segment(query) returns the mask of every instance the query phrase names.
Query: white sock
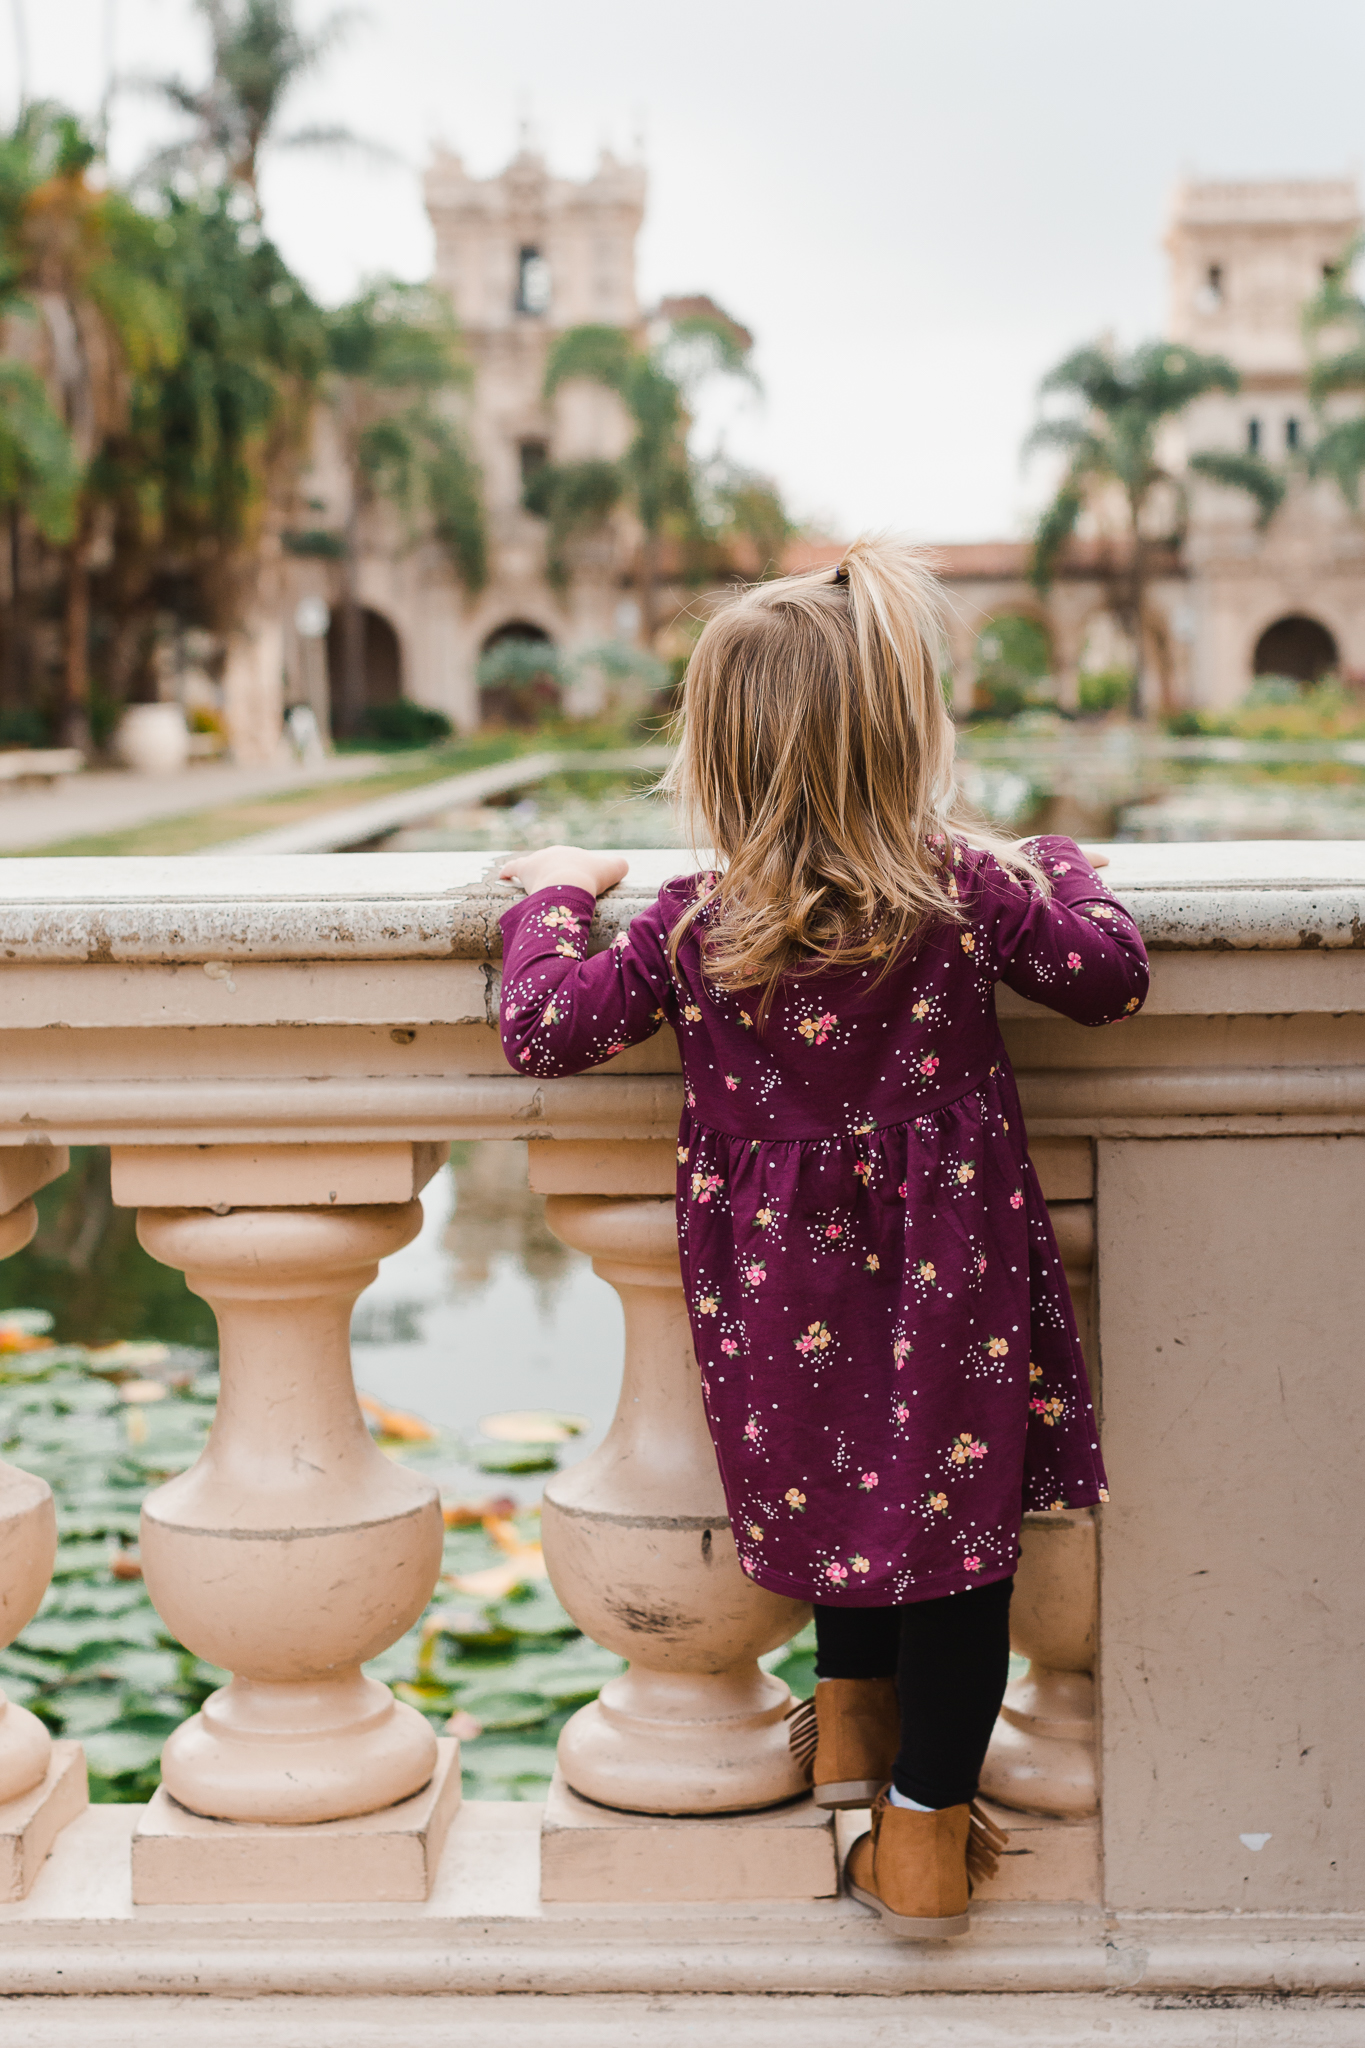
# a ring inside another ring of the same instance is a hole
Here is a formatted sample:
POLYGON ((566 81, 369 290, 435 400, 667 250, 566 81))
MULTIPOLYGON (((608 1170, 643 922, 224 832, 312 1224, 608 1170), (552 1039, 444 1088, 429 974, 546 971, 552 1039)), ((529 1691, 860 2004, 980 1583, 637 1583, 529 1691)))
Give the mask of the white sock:
POLYGON ((889 1801, 891 1805, 901 1808, 926 1813, 938 1810, 915 1801, 900 1793, 893 1782, 889 1789, 889 1801))

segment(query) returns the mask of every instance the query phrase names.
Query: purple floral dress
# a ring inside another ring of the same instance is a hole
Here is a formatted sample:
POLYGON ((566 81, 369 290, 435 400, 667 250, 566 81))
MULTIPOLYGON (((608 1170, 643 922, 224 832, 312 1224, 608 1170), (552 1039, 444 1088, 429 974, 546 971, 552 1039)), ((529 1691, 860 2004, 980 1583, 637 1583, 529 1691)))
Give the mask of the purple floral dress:
POLYGON ((1089 1505, 1108 1497, 1086 1374, 1053 1230, 1028 1153, 1017 1093, 994 1013, 995 980, 1086 1025, 1116 1021, 1141 1007, 1149 973, 1137 929, 1070 840, 1049 836, 1034 843, 1054 890, 1048 901, 977 850, 959 850, 952 879, 966 921, 936 927, 880 981, 872 967, 791 979, 759 1031, 756 995, 718 990, 704 979, 697 924, 669 969, 667 935, 695 891, 693 877, 671 882, 608 951, 586 957, 594 900, 576 888, 541 889, 504 914, 503 1045, 513 1068, 542 1077, 580 1071, 672 1024, 681 1046, 686 1100, 679 1133, 677 1207, 682 1268, 706 1407, 742 1567, 761 1585, 794 1598, 866 1606, 916 1602, 1009 1576, 1015 1570, 1021 1511, 1089 1505))

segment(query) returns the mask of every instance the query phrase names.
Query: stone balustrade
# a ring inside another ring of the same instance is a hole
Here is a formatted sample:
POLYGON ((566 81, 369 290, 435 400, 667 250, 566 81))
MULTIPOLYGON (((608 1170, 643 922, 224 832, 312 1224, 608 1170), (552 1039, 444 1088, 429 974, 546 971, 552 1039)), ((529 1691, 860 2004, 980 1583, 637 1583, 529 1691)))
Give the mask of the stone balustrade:
MULTIPOLYGON (((26 1241, 32 1193, 64 1169, 67 1144, 109 1144, 116 1201, 138 1209, 141 1241, 212 1304, 221 1328, 222 1397, 200 1462, 148 1498, 141 1545, 149 1591, 173 1633, 233 1676, 169 1741, 151 1808, 87 1810, 77 1745, 49 1745, 18 1708, 0 1709, 1 1992, 140 1997, 154 2032, 157 1999, 213 1995, 654 1994, 974 1993, 1013 2000, 1015 2040, 1056 2040, 1060 1998, 1302 1996, 1301 2032, 1238 2037, 1325 2043, 1365 1979, 1365 1889, 1355 1715, 1363 1637, 1356 1470, 1365 1271, 1358 1249, 1365 1147, 1365 847, 1326 845, 1116 848, 1111 876, 1154 951, 1152 997, 1140 1018, 1091 1034, 1001 991, 999 1009, 1095 1375, 1114 1499, 1099 1513, 1028 1521, 1013 1626, 1028 1671, 1011 1686, 986 1773, 1015 1838, 966 1943, 934 1952, 893 1949, 835 1891, 833 1827, 804 1801, 785 1735, 789 1695, 757 1662, 803 1623, 804 1609, 757 1590, 739 1573, 694 1378, 669 1208, 681 1077, 669 1033, 583 1076, 540 1083, 507 1071, 497 1040, 497 913, 510 897, 474 855, 13 862, 0 871, 0 1255, 26 1241), (441 1513, 430 1486, 374 1449, 356 1405, 346 1337, 352 1301, 418 1226, 418 1195, 452 1139, 523 1138, 551 1227, 620 1292, 626 1328, 622 1398, 606 1441, 547 1487, 543 1530, 551 1580, 570 1614, 629 1667, 566 1726, 549 1807, 460 1809, 456 1748, 361 1669, 420 1614, 440 1569, 441 1513)), ((0 1466, 0 1616, 11 1639, 35 1608, 51 1568, 51 1502, 40 1482, 0 1466)), ((678 857, 647 853, 598 912, 602 944, 676 865, 678 857)))

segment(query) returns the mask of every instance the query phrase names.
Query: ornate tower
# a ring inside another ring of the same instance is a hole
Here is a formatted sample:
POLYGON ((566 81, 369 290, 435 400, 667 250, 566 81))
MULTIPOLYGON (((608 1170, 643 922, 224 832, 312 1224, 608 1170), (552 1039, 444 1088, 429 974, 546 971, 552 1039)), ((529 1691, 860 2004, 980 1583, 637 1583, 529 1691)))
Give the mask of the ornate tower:
POLYGON ((626 423, 612 394, 585 388, 565 392, 551 415, 540 397, 547 353, 554 334, 577 324, 596 323, 635 328, 640 319, 635 280, 635 242, 643 218, 646 178, 643 166, 622 164, 604 150, 593 177, 581 182, 555 178, 539 155, 524 147, 500 176, 482 180, 470 177, 457 154, 438 153, 425 178, 426 201, 436 238, 434 281, 449 291, 477 373, 471 427, 484 474, 492 534, 494 580, 509 575, 522 583, 543 540, 540 525, 520 508, 525 476, 546 459, 614 458, 623 448, 626 423))
POLYGON ((1358 670, 1365 647, 1365 608, 1361 602, 1362 534, 1333 485, 1305 481, 1298 459, 1315 427, 1307 395, 1308 356, 1301 318, 1328 270, 1341 262, 1362 226, 1354 179, 1186 183, 1176 192, 1166 244, 1170 260, 1170 339, 1229 359, 1242 378, 1236 395, 1212 394, 1189 409, 1171 439, 1187 448, 1252 454, 1286 471, 1287 501, 1263 530, 1247 496, 1200 483, 1193 492, 1186 556, 1190 574, 1187 595, 1174 609, 1175 635, 1189 644, 1192 700, 1212 706, 1236 701, 1256 674, 1288 675, 1306 683, 1326 673, 1358 670))

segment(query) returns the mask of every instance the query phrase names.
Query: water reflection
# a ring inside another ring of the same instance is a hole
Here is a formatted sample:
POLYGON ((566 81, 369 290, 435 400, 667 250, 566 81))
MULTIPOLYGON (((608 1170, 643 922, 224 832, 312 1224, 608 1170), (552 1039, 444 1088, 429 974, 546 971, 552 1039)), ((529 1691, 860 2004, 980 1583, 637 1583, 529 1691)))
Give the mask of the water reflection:
MULTIPOLYGON (((458 1498, 481 1498, 490 1491, 489 1476, 474 1463, 481 1416, 503 1409, 564 1409, 591 1418, 592 1430, 561 1448, 561 1462, 577 1459, 599 1441, 612 1414, 620 1376, 622 1333, 619 1297, 593 1274, 587 1258, 563 1246, 546 1227, 544 1198, 529 1191, 524 1143, 485 1142, 455 1146, 452 1161, 423 1192, 424 1226, 416 1241, 382 1265, 379 1278, 359 1302, 352 1327, 357 1386, 383 1404, 417 1413, 457 1441, 439 1462, 442 1490, 458 1498)), ((112 1205, 107 1149, 75 1147, 69 1174, 39 1195, 40 1230, 29 1248, 0 1264, 0 1308, 24 1306, 49 1310, 58 1342, 94 1344, 136 1338, 215 1347, 213 1312, 186 1287, 183 1275, 152 1260, 135 1240, 135 1213, 112 1205)), ((494 1490, 527 1502, 539 1496, 541 1479, 499 1473, 494 1490)))
POLYGON ((59 1343, 99 1345, 123 1339, 149 1340, 216 1348, 216 1322, 207 1304, 188 1290, 183 1275, 152 1260, 137 1241, 135 1212, 112 1205, 108 1148, 73 1146, 69 1173, 36 1196, 40 1227, 30 1246, 0 1263, 0 1308, 31 1307, 44 1309, 54 1317, 53 1335, 59 1343))
MULTIPOLYGON (((498 1141, 456 1146, 451 1164, 424 1190, 424 1228, 414 1243, 388 1261, 358 1308, 352 1331, 357 1385, 387 1405, 415 1412, 471 1449, 478 1447, 480 1418, 496 1410, 571 1410, 591 1419, 591 1430, 560 1449, 560 1462, 573 1462, 599 1443, 613 1412, 622 1366, 622 1318, 617 1294, 593 1274, 587 1258, 564 1247, 545 1226, 544 1199, 528 1190, 525 1144, 498 1141)), ((487 1494, 490 1482, 472 1459, 455 1453, 443 1460, 440 1478, 447 1495, 487 1494)), ((499 1474, 495 1487, 523 1502, 539 1497, 540 1478, 499 1474)))

